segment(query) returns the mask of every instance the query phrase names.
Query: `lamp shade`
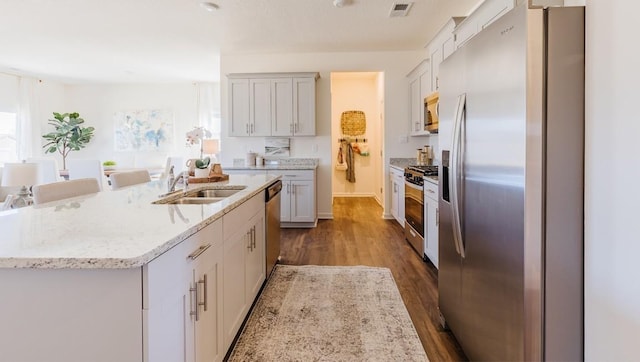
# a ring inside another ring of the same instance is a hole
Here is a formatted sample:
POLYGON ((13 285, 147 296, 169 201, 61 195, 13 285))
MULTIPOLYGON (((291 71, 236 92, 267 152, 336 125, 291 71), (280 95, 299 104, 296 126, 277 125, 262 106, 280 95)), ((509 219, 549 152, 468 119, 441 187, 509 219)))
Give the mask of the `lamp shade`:
POLYGON ((203 146, 203 153, 206 154, 217 154, 219 151, 219 140, 217 139, 205 139, 204 138, 202 148, 203 146))
POLYGON ((38 165, 35 163, 5 163, 2 175, 2 186, 31 186, 37 184, 38 180, 38 165))

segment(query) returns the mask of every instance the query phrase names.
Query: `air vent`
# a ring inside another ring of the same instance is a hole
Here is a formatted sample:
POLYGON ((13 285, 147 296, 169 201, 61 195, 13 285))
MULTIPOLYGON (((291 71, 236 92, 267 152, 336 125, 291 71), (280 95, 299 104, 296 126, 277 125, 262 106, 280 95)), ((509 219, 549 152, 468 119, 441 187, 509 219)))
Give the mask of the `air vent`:
POLYGON ((389 14, 389 17, 406 17, 413 4, 413 2, 406 2, 404 3, 393 3, 392 7, 389 14))

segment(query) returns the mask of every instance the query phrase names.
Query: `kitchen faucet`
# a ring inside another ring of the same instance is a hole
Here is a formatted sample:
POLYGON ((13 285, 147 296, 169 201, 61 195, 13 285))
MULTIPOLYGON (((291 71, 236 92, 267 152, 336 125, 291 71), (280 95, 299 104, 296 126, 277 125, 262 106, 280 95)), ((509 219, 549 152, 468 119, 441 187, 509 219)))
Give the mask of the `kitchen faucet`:
MULTIPOLYGON (((171 177, 169 178, 168 187, 168 192, 170 193, 175 191, 175 187, 177 183, 178 183, 180 179, 183 179, 184 185, 184 186, 183 190, 187 191, 188 183, 188 175, 189 177, 188 171, 183 171, 176 177, 172 179, 171 177)), ((173 170, 173 165, 172 168, 173 170)))

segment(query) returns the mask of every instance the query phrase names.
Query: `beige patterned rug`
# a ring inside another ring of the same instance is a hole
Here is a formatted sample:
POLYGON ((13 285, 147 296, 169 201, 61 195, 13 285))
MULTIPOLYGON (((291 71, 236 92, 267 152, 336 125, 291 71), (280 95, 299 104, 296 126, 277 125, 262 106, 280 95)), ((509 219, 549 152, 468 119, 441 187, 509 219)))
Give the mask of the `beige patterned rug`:
POLYGON ((286 266, 278 265, 259 298, 230 356, 229 361, 428 361, 426 355, 389 269, 368 267, 286 266))

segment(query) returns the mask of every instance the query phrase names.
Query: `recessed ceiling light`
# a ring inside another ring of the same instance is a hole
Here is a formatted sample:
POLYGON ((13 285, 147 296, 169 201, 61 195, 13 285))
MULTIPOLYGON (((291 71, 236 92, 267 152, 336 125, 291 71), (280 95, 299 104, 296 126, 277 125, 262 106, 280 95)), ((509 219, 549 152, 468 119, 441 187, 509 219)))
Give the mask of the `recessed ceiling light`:
POLYGON ((216 4, 212 2, 201 2, 200 5, 205 9, 210 12, 212 12, 220 8, 219 7, 217 4, 216 4))

